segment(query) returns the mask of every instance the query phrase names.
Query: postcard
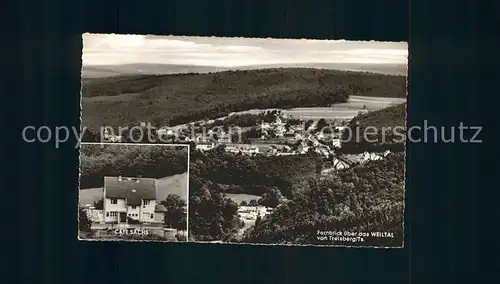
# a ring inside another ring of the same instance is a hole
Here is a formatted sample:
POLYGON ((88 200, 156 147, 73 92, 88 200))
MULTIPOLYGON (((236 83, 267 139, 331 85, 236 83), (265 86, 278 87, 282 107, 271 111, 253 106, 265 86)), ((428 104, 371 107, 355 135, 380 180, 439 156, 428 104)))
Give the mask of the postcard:
POLYGON ((82 139, 80 154, 80 181, 78 210, 79 238, 83 240, 121 240, 303 246, 324 246, 398 248, 404 247, 405 156, 408 43, 403 42, 254 38, 237 38, 102 34, 83 34, 81 107, 82 139))

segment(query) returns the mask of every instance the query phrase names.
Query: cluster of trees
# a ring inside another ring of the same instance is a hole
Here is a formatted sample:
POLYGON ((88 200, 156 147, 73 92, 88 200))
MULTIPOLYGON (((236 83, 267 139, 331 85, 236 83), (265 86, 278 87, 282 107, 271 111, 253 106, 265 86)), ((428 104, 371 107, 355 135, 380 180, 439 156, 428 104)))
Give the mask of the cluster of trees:
POLYGON ((211 76, 213 85, 233 87, 237 81, 242 88, 256 86, 272 87, 278 85, 287 86, 298 84, 312 86, 343 86, 352 89, 355 95, 361 95, 379 97, 404 97, 406 93, 406 80, 405 76, 397 76, 360 72, 343 71, 327 69, 301 68, 270 68, 265 69, 230 71, 216 73, 211 76))
POLYGON ((186 201, 176 194, 169 194, 165 200, 160 202, 160 204, 164 205, 167 210, 165 217, 164 222, 166 226, 172 228, 185 231, 187 228, 187 218, 186 205, 186 201))
POLYGON ((101 135, 98 131, 96 132, 86 129, 84 129, 83 132, 82 139, 81 137, 82 142, 102 142, 101 139, 101 135))
MULTIPOLYGON (((351 93, 350 89, 339 86, 320 87, 315 88, 293 89, 257 90, 247 93, 239 93, 237 88, 233 90, 223 90, 207 94, 203 99, 189 100, 185 93, 181 96, 187 101, 182 102, 182 112, 180 112, 178 102, 172 102, 172 99, 161 95, 161 91, 156 91, 159 93, 148 94, 150 98, 155 97, 157 101, 152 105, 168 105, 175 108, 167 110, 159 111, 163 115, 159 116, 155 115, 152 119, 156 121, 160 120, 165 125, 176 125, 202 119, 208 119, 226 116, 231 113, 251 109, 284 108, 302 107, 329 106, 338 103, 346 102, 351 93)), ((150 92, 155 92, 153 88, 150 92)))
POLYGON ((298 156, 267 157, 263 156, 252 157, 227 153, 220 146, 213 151, 205 152, 193 151, 191 155, 190 172, 190 196, 189 219, 190 233, 196 240, 216 240, 237 241, 236 236, 239 229, 244 225, 237 215, 238 204, 228 198, 224 198, 224 193, 243 193, 262 196, 259 200, 250 200, 250 206, 261 205, 271 207, 275 207, 289 197, 293 197, 294 191, 304 190, 308 186, 301 181, 306 180, 308 176, 316 176, 321 166, 321 158, 315 154, 298 156))
POLYGON ((365 151, 380 152, 387 150, 395 152, 400 152, 405 151, 405 147, 406 111, 406 103, 401 104, 370 112, 358 115, 351 120, 347 126, 351 131, 344 131, 343 144, 341 152, 352 153, 360 153, 365 151))
MULTIPOLYGON (((85 210, 83 207, 79 207, 78 210, 78 220, 79 234, 90 235, 92 235, 91 222, 89 219, 85 210)), ((86 236, 81 236, 84 237, 86 236)))
POLYGON ((277 187, 272 187, 267 190, 267 191, 262 197, 262 198, 258 200, 258 205, 275 208, 276 207, 282 202, 286 200, 282 193, 281 192, 277 187))
POLYGON ((141 93, 149 89, 162 84, 165 83, 165 76, 157 75, 126 75, 122 76, 118 76, 103 78, 99 78, 88 80, 83 80, 82 93, 83 97, 112 96, 130 93, 141 93))
POLYGON ((243 227, 244 223, 240 220, 237 213, 238 205, 230 199, 223 196, 220 186, 205 178, 200 170, 200 164, 196 163, 190 166, 190 185, 189 208, 189 229, 190 235, 194 240, 201 241, 222 240, 231 241, 237 233, 239 229, 243 227))
POLYGON ((141 93, 138 97, 131 101, 117 100, 99 101, 83 100, 83 125, 94 129, 102 125, 113 125, 118 126, 137 121, 154 121, 163 125, 175 125, 207 118, 216 118, 225 116, 231 112, 252 109, 325 106, 346 101, 350 95, 405 97, 406 81, 404 76, 393 76, 377 74, 298 68, 268 69, 242 71, 228 71, 209 74, 197 74, 149 76, 135 76, 104 78, 84 82, 83 97, 107 96, 125 93, 141 93))
POLYGON ((251 127, 259 125, 262 122, 266 122, 270 123, 275 121, 277 117, 281 115, 281 110, 266 110, 268 111, 263 111, 258 114, 247 113, 230 115, 224 119, 219 119, 213 122, 213 126, 233 126, 235 125, 241 127, 251 127))
POLYGON ((154 146, 142 147, 138 145, 130 145, 126 146, 117 144, 110 145, 88 144, 83 144, 81 148, 80 163, 81 161, 81 173, 80 188, 86 188, 103 187, 104 176, 144 176, 157 178, 169 176, 186 172, 188 167, 187 160, 187 151, 186 147, 174 147, 154 146))
POLYGON ((277 156, 267 156, 261 155, 253 157, 245 155, 237 155, 225 152, 222 145, 212 151, 204 152, 195 151, 191 156, 191 167, 194 163, 203 177, 215 183, 225 185, 233 185, 223 189, 227 193, 243 193, 262 196, 271 188, 275 187, 286 197, 291 197, 292 192, 297 184, 295 181, 300 179, 304 176, 314 175, 320 172, 323 164, 322 157, 314 152, 307 155, 277 156))
POLYGON ((251 243, 324 244, 326 243, 317 239, 317 230, 332 231, 338 230, 356 232, 389 232, 394 233, 394 238, 372 238, 368 237, 362 245, 400 245, 403 237, 404 167, 404 153, 393 153, 383 160, 373 161, 361 166, 342 171, 323 179, 309 179, 310 189, 294 193, 293 199, 281 203, 273 213, 260 220, 256 225, 245 232, 242 241, 251 243))

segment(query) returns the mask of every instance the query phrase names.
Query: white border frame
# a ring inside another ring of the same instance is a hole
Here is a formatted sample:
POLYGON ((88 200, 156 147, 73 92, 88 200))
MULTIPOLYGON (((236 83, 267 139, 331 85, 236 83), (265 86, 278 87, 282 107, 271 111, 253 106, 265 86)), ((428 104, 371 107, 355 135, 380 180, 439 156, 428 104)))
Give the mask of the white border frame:
MULTIPOLYGON (((78 167, 78 188, 77 211, 77 225, 79 221, 78 216, 78 204, 80 200, 80 194, 81 164, 81 149, 82 145, 102 145, 100 146, 108 145, 131 146, 156 146, 179 147, 187 147, 187 169, 186 174, 187 178, 186 211, 186 241, 184 242, 189 242, 189 204, 190 194, 189 190, 190 166, 190 154, 191 148, 189 144, 178 144, 156 143, 126 143, 104 142, 80 142, 78 146, 79 151, 78 160, 79 160, 78 167)), ((137 240, 115 239, 84 239, 80 238, 79 232, 77 227, 77 236, 78 240, 83 241, 112 241, 135 242, 148 242, 171 243, 176 243, 174 242, 152 240, 137 240)))

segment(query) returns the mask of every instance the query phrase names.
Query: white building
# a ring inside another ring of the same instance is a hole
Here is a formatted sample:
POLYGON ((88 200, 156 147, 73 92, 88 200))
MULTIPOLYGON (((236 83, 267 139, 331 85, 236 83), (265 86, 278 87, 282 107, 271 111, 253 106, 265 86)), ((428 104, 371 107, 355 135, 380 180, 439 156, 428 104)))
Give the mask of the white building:
POLYGON ((322 146, 315 148, 315 152, 326 157, 329 157, 330 156, 330 152, 327 146, 322 146))
POLYGON ((109 142, 121 142, 122 140, 122 136, 118 135, 113 135, 115 134, 110 133, 108 128, 105 128, 104 130, 103 137, 104 139, 102 140, 109 142))
POLYGON ((339 138, 333 138, 332 141, 332 146, 335 148, 342 148, 342 140, 339 138))
POLYGON ((309 150, 310 147, 305 143, 304 142, 299 145, 297 150, 299 154, 306 154, 309 150))
POLYGON ((335 158, 333 161, 333 167, 337 170, 341 170, 346 169, 350 167, 350 164, 343 160, 339 158, 335 158))
POLYGON ((335 131, 341 133, 345 130, 346 126, 336 126, 335 129, 335 131))
POLYGON ((196 149, 202 151, 206 151, 211 150, 215 148, 215 143, 211 142, 213 143, 200 143, 196 144, 196 149))
POLYGON ((143 223, 147 223, 154 222, 155 218, 156 194, 156 179, 146 178, 105 177, 104 188, 103 210, 104 220, 107 223, 128 223, 129 220, 134 220, 143 223))
POLYGON ((318 132, 316 135, 316 139, 321 140, 322 140, 326 137, 325 136, 323 132, 318 132))
POLYGON ((158 136, 162 137, 163 136, 171 136, 175 135, 175 133, 172 129, 166 128, 161 128, 156 131, 158 136))
POLYGON ((271 210, 268 208, 264 206, 259 205, 257 206, 239 206, 237 213, 240 218, 248 220, 255 220, 258 216, 263 217, 269 214, 270 214, 271 210))
POLYGON ((259 147, 255 145, 241 144, 243 145, 234 144, 231 146, 227 146, 225 147, 225 151, 231 153, 239 153, 248 155, 259 154, 259 147))
POLYGON ((383 157, 374 153, 364 152, 363 155, 363 162, 379 160, 383 159, 383 157))
POLYGON ((271 127, 270 123, 264 122, 262 121, 260 125, 260 130, 267 130, 271 129, 271 127))
POLYGON ((232 141, 231 136, 228 134, 224 132, 222 132, 218 135, 218 139, 217 141, 218 143, 222 143, 226 144, 227 143, 231 143, 232 141))
POLYGON ((250 147, 246 147, 242 149, 242 152, 246 154, 258 154, 259 152, 259 147, 257 146, 248 146, 250 147))

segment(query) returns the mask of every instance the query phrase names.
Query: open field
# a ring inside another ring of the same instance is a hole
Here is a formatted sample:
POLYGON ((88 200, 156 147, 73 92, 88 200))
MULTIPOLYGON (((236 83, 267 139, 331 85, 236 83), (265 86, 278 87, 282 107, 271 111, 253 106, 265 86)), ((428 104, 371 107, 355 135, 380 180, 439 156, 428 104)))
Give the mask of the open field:
POLYGON ((86 205, 88 204, 92 205, 103 198, 103 187, 99 187, 101 188, 95 188, 83 189, 79 190, 79 201, 82 205, 86 205))
MULTIPOLYGON (((178 195, 185 200, 187 200, 187 186, 188 178, 187 173, 161 178, 157 180, 157 200, 165 200, 168 195, 172 193, 178 195)), ((82 189, 79 192, 79 202, 85 205, 94 203, 94 201, 99 201, 103 196, 103 187, 96 188, 82 189)))
POLYGON ((157 200, 165 200, 168 195, 172 193, 178 195, 185 200, 187 200, 187 195, 188 177, 187 173, 161 178, 157 180, 157 200))
MULTIPOLYGON (((404 103, 406 102, 406 98, 378 97, 356 96, 351 96, 348 102, 335 104, 333 107, 316 107, 294 108, 286 110, 281 110, 283 114, 302 119, 310 119, 317 120, 321 118, 330 119, 351 119, 358 114, 358 112, 363 110, 364 105, 368 111, 372 111, 382 109, 391 106, 404 103)), ((230 115, 247 113, 256 114, 269 110, 275 110, 273 109, 255 109, 246 111, 231 113, 230 115)))
POLYGON ((250 202, 252 200, 258 200, 262 197, 256 195, 242 194, 236 194, 226 193, 225 196, 231 199, 239 205, 242 201, 250 202))

